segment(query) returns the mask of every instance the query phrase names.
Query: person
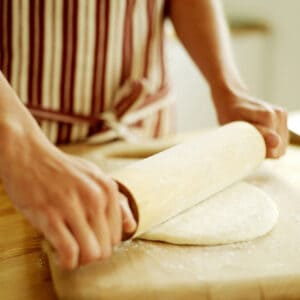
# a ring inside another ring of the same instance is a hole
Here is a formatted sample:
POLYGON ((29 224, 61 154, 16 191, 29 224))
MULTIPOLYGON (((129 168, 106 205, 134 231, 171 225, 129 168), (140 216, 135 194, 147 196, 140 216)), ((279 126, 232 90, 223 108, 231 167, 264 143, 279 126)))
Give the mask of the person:
POLYGON ((141 136, 160 137, 172 133, 172 102, 168 94, 169 90, 163 55, 163 22, 166 17, 170 18, 180 40, 208 82, 220 125, 240 119, 251 123, 258 129, 264 138, 267 148, 267 158, 277 158, 284 154, 288 143, 287 114, 284 109, 270 105, 251 96, 240 76, 233 60, 228 31, 220 3, 216 0, 165 1, 161 0, 74 0, 20 1, 0 0, 0 131, 1 137, 0 174, 5 190, 16 207, 50 242, 57 252, 59 262, 64 268, 71 269, 98 259, 105 259, 111 255, 113 246, 121 242, 122 231, 129 233, 135 231, 136 223, 125 198, 118 190, 117 184, 111 178, 92 163, 64 153, 54 145, 76 142, 97 136, 100 142, 108 142, 117 138, 129 139, 141 136))

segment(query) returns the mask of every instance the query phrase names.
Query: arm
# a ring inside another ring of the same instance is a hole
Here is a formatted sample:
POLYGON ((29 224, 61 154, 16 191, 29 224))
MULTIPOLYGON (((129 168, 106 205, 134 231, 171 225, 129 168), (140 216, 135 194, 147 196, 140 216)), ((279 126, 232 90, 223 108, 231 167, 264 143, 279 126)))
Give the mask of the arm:
POLYGON ((0 72, 0 147, 1 151, 0 160, 0 177, 7 193, 14 204, 37 229, 42 232, 56 250, 58 254, 58 259, 63 267, 71 269, 96 259, 109 256, 114 245, 121 241, 122 227, 128 232, 135 230, 135 221, 126 206, 126 201, 118 191, 116 183, 90 162, 63 153, 48 141, 31 115, 23 105, 0 72))
POLYGON ((229 33, 219 0, 191 0, 187 1, 175 0, 169 2, 169 14, 179 38, 198 67, 208 81, 220 124, 224 124, 236 120, 244 120, 254 124, 264 137, 267 147, 267 156, 275 158, 281 156, 285 151, 288 142, 287 115, 283 109, 278 107, 273 107, 265 102, 257 100, 250 96, 247 88, 241 78, 235 65, 230 45, 229 33))

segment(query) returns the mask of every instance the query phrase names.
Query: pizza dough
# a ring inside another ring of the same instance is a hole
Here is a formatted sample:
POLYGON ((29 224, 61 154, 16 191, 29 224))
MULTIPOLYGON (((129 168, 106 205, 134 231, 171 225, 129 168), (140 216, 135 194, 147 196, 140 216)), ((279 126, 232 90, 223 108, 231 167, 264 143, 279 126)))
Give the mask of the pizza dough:
POLYGON ((256 187, 246 183, 242 182, 233 185, 179 215, 156 227, 141 236, 142 239, 163 241, 174 244, 199 245, 209 245, 224 244, 250 240, 268 233, 276 223, 278 218, 278 211, 274 202, 270 199, 268 195, 256 187))

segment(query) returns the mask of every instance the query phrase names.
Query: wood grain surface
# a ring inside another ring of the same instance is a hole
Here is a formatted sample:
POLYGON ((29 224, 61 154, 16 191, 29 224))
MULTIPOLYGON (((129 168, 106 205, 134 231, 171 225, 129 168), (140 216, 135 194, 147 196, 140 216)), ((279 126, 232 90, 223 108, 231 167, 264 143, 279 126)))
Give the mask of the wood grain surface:
MULTIPOLYGON (((13 207, 0 184, 0 299, 11 300, 57 300, 55 295, 51 279, 47 260, 41 249, 40 245, 42 238, 13 207)), ((289 183, 289 191, 292 187, 298 189, 300 177, 300 148, 296 147, 292 147, 289 151, 288 155, 279 162, 272 166, 272 172, 285 175, 278 182, 289 183), (276 170, 275 166, 278 166, 276 170)), ((135 160, 133 159, 104 159, 99 150, 99 146, 95 146, 81 147, 78 152, 75 145, 68 149, 64 149, 73 154, 78 154, 103 166, 103 168, 109 170, 116 169, 123 165, 135 160)), ((171 254, 176 256, 177 251, 173 251, 173 246, 171 254)), ((181 256, 183 251, 179 251, 181 256)))
MULTIPOLYGON (((0 181, 0 300, 56 300, 47 259, 45 254, 41 249, 42 236, 31 226, 19 212, 17 212, 8 198, 0 181)), ((117 169, 137 160, 133 158, 105 158, 106 155, 110 153, 114 156, 117 148, 117 156, 123 156, 122 153, 130 153, 131 157, 140 156, 146 156, 160 151, 173 145, 173 140, 160 142, 149 142, 145 151, 145 144, 138 147, 122 142, 113 143, 105 146, 80 144, 62 147, 63 151, 73 155, 79 156, 92 161, 102 168, 104 171, 117 169)))
POLYGON ((56 299, 52 284, 48 265, 45 256, 40 247, 42 238, 29 224, 14 208, 6 195, 1 184, 0 186, 0 299, 11 300, 33 300, 37 299, 50 300, 56 299))
POLYGON ((300 148, 290 147, 286 156, 279 160, 266 160, 246 181, 261 189, 271 197, 278 206, 279 214, 278 222, 273 230, 265 236, 248 242, 204 247, 200 246, 170 245, 164 243, 134 240, 123 244, 117 249, 109 260, 103 261, 97 261, 72 272, 62 271, 53 261, 53 251, 49 251, 50 262, 54 284, 60 300, 138 300, 142 299, 171 300, 300 300, 300 237, 299 233, 300 221, 300 148))

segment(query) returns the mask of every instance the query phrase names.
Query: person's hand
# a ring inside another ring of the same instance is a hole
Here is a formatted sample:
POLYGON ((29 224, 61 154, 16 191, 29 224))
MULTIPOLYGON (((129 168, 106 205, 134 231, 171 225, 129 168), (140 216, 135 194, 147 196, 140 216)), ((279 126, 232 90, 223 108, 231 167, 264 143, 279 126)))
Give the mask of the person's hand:
POLYGON ((234 121, 240 121, 238 120, 249 122, 257 128, 264 138, 266 145, 268 158, 278 158, 284 154, 288 145, 289 137, 287 125, 287 113, 283 108, 261 101, 249 96, 246 92, 239 93, 235 92, 227 92, 225 93, 212 93, 216 109, 219 122, 222 125, 234 121))
POLYGON ((24 140, 22 147, 15 147, 13 153, 6 159, 4 164, 10 164, 3 167, 2 180, 6 191, 14 204, 45 237, 56 250, 59 263, 66 269, 71 269, 94 260, 109 257, 112 251, 112 247, 120 242, 122 237, 122 229, 129 234, 135 230, 136 224, 125 197, 119 191, 116 183, 92 163, 76 157, 68 155, 62 152, 48 142, 41 142, 46 139, 42 138, 34 141, 24 140))

